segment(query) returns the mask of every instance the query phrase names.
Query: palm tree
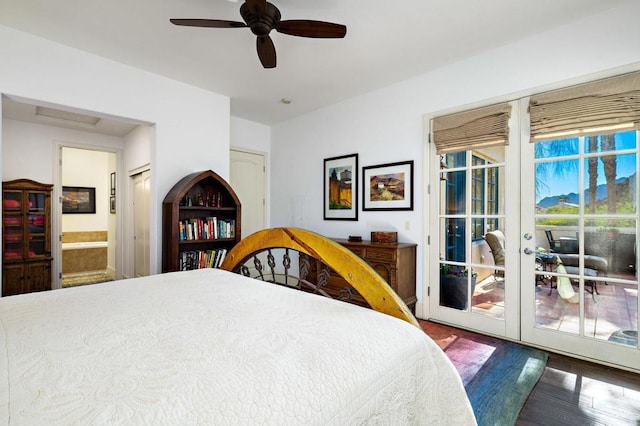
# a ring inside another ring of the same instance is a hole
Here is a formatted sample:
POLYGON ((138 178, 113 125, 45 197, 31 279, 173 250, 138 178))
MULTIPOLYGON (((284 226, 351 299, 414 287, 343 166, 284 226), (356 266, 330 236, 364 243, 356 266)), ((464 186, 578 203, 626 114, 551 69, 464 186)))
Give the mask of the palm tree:
MULTIPOLYGON (((589 184, 588 190, 589 198, 589 213, 595 214, 596 210, 597 179, 597 157, 589 157, 588 162, 589 184)), ((588 139, 589 152, 592 153, 597 151, 597 136, 589 136, 588 139)))
MULTIPOLYGON (((611 214, 616 212, 617 195, 616 191, 617 158, 615 154, 613 155, 608 155, 600 157, 603 164, 606 181, 607 191, 607 213, 611 214)), ((615 148, 615 140, 613 134, 601 135, 601 147, 602 151, 613 152, 615 148)))

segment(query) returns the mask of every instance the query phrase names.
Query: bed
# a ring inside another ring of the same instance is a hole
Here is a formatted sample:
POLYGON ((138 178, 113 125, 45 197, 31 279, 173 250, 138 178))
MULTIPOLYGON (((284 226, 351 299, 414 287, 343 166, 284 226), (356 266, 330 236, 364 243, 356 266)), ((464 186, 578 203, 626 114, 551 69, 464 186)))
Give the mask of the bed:
POLYGON ((321 425, 376 424, 475 424, 474 416, 457 372, 441 350, 421 329, 406 307, 364 262, 337 244, 309 231, 279 228, 252 235, 229 252, 221 268, 169 273, 94 285, 0 298, 0 381, 0 423, 16 425, 61 424, 313 424, 321 425), (372 307, 384 313, 321 296, 250 278, 237 273, 256 252, 273 247, 286 250, 300 249, 302 254, 326 261, 362 293, 372 307))

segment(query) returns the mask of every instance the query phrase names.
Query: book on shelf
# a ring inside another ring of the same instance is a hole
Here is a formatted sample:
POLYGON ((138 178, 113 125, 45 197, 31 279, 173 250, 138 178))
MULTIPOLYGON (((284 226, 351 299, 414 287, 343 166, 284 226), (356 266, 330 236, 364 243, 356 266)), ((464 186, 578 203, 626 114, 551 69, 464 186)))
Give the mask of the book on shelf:
POLYGON ((206 240, 235 238, 235 219, 219 219, 216 217, 206 217, 204 218, 195 218, 185 219, 178 222, 179 241, 206 240))
POLYGON ((179 254, 178 270, 182 271, 206 268, 219 268, 227 253, 227 248, 216 248, 218 249, 200 250, 184 251, 179 254))

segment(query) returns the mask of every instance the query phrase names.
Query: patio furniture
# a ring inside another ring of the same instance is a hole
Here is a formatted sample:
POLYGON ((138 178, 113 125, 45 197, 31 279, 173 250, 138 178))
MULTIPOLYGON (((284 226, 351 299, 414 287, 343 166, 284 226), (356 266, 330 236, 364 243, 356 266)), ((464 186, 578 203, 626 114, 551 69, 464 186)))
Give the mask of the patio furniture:
POLYGON ((576 232, 576 237, 565 236, 555 239, 551 230, 549 229, 544 231, 547 238, 551 252, 556 253, 578 253, 579 249, 579 245, 578 238, 576 232))
MULTIPOLYGON (((489 246, 491 252, 494 259, 494 265, 497 266, 504 267, 505 263, 505 237, 502 231, 498 230, 494 230, 486 233, 484 237, 486 241, 489 246)), ((495 270, 494 277, 504 277, 504 270, 495 270)))
POLYGON ((551 252, 555 252, 558 251, 558 245, 554 238, 551 230, 548 229, 544 231, 547 238, 549 246, 551 252))
MULTIPOLYGON (((585 290, 591 294, 595 302, 595 295, 599 293, 597 287, 597 281, 587 279, 591 277, 606 276, 608 269, 608 261, 602 257, 590 255, 584 255, 584 269, 583 274, 585 277, 585 290)), ((553 253, 558 266, 562 264, 562 270, 557 266, 555 271, 561 274, 579 275, 579 264, 580 258, 579 254, 573 254, 553 253)), ((566 285, 564 278, 568 279, 570 283, 577 280, 567 277, 557 277, 555 285, 551 282, 549 292, 550 295, 555 287, 560 295, 560 286, 566 285)), ((571 297, 568 291, 564 290, 565 297, 571 297)))

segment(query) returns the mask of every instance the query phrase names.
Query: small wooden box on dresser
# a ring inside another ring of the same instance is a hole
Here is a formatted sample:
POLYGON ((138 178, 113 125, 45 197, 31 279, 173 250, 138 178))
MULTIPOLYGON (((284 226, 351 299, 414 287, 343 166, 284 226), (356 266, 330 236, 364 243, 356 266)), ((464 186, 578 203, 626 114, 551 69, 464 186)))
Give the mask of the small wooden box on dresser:
POLYGON ((3 219, 2 238, 2 296, 7 296, 51 289, 51 221, 50 217, 51 205, 51 193, 53 185, 40 183, 27 179, 18 179, 2 183, 3 199, 2 215, 3 219))
MULTIPOLYGON (((391 287, 400 297, 414 314, 415 313, 416 295, 416 244, 410 243, 380 243, 368 241, 352 242, 345 239, 333 239, 338 243, 347 248, 367 262, 391 287)), ((348 299, 352 302, 363 306, 370 307, 363 297, 341 277, 332 273, 327 286, 324 290, 333 297, 339 299, 348 299)), ((318 282, 316 276, 319 265, 312 263, 310 275, 312 281, 318 282)))

